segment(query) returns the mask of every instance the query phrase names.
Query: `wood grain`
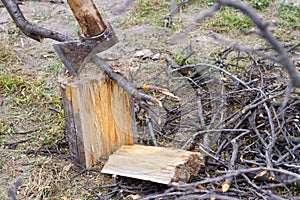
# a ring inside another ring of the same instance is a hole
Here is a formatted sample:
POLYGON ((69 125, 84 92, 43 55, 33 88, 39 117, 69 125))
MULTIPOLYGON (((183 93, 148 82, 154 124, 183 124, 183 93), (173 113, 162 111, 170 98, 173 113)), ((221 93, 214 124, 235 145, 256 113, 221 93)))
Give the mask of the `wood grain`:
POLYGON ((103 168, 101 172, 104 173, 118 175, 123 176, 155 182, 165 184, 176 182, 187 182, 191 176, 197 174, 201 166, 203 166, 202 155, 197 152, 193 152, 176 149, 160 147, 149 146, 135 145, 123 145, 120 149, 110 156, 109 159, 103 168))
POLYGON ((69 0, 67 1, 75 17, 78 22, 85 37, 89 37, 96 36, 102 33, 106 28, 106 26, 98 10, 93 1, 94 0, 69 0))
POLYGON ((136 139, 136 130, 134 116, 131 105, 131 101, 127 93, 114 82, 107 78, 101 71, 91 63, 89 63, 82 71, 79 77, 68 77, 64 71, 60 73, 58 81, 60 86, 64 108, 66 123, 66 127, 69 141, 71 157, 75 161, 89 168, 94 163, 100 158, 106 158, 110 155, 120 146, 126 144, 133 144, 136 139))

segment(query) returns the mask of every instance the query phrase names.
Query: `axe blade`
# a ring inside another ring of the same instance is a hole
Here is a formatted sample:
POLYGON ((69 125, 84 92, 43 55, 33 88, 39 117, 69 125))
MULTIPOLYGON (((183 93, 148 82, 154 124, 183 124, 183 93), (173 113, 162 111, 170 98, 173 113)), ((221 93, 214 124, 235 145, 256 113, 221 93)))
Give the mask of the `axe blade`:
POLYGON ((53 45, 58 55, 59 56, 71 75, 77 76, 82 69, 85 64, 90 61, 91 57, 103 51, 104 51, 113 46, 118 42, 118 40, 110 24, 109 24, 104 32, 97 36, 86 38, 80 38, 80 40, 74 40, 58 43, 53 45))

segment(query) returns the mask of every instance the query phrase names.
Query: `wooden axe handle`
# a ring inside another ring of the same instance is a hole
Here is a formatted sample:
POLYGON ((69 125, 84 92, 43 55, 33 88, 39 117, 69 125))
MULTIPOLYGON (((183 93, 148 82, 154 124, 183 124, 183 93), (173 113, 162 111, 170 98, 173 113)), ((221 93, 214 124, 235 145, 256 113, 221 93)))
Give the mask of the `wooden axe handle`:
POLYGON ((103 20, 102 19, 101 15, 94 3, 93 0, 67 0, 68 3, 74 15, 78 22, 85 37, 91 37, 99 35, 104 31, 107 27, 103 20))

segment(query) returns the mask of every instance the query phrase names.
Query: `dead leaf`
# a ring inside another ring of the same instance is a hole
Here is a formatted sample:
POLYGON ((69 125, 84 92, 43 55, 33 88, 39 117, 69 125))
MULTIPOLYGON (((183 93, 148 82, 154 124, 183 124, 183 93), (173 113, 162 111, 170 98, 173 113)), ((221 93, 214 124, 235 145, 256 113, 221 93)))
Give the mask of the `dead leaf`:
POLYGON ((156 101, 158 103, 159 107, 163 107, 162 104, 162 102, 156 98, 152 97, 154 101, 156 101))
POLYGON ((257 175, 253 178, 255 179, 259 177, 263 176, 269 173, 269 171, 265 170, 262 171, 257 175))
POLYGON ((162 119, 159 117, 157 118, 157 122, 160 126, 162 122, 162 119))
POLYGON ((156 54, 152 56, 152 60, 159 60, 161 58, 161 54, 159 53, 156 54))
POLYGON ((145 84, 142 86, 142 87, 144 91, 146 91, 150 90, 150 86, 145 84))
POLYGON ((230 183, 226 182, 225 181, 222 185, 222 192, 227 192, 228 191, 230 187, 230 183))
POLYGON ((116 73, 121 73, 121 70, 116 69, 112 70, 116 73))
POLYGON ((244 162, 243 157, 243 155, 240 156, 240 161, 243 162, 244 162))
POLYGON ((198 189, 204 190, 202 189, 206 188, 202 185, 198 185, 198 189))
POLYGON ((151 50, 147 49, 142 50, 138 51, 137 51, 134 56, 135 57, 141 58, 144 59, 152 57, 154 54, 151 50))
POLYGON ((277 179, 273 176, 268 177, 269 180, 275 181, 277 179))
POLYGON ((70 164, 62 168, 64 169, 61 171, 65 172, 69 172, 71 168, 73 165, 71 162, 70 164))
POLYGON ((133 194, 129 195, 125 198, 127 199, 128 198, 132 198, 130 199, 136 200, 141 198, 142 197, 138 194, 134 195, 133 194))
POLYGON ((181 98, 177 96, 176 96, 173 94, 171 92, 162 90, 161 93, 168 96, 175 98, 178 100, 182 99, 181 98))

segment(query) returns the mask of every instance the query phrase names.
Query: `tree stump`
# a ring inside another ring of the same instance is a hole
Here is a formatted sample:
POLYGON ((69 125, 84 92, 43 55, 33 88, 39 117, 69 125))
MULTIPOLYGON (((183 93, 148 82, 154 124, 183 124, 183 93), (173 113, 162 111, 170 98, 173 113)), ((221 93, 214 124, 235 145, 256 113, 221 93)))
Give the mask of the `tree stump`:
POLYGON ((96 161, 101 158, 106 158, 114 152, 120 145, 130 145, 136 143, 136 128, 133 109, 130 97, 126 92, 104 74, 98 67, 91 63, 88 63, 81 72, 78 77, 69 76, 65 68, 62 69, 58 78, 64 109, 64 113, 66 122, 66 133, 68 137, 71 159, 75 162, 83 165, 89 168, 96 161))

